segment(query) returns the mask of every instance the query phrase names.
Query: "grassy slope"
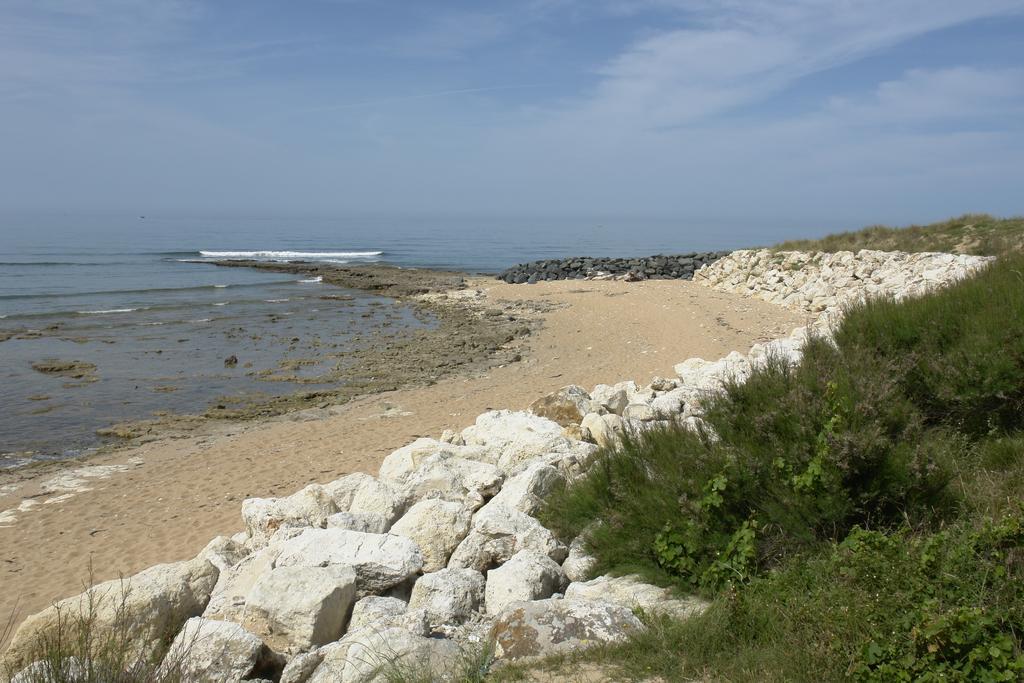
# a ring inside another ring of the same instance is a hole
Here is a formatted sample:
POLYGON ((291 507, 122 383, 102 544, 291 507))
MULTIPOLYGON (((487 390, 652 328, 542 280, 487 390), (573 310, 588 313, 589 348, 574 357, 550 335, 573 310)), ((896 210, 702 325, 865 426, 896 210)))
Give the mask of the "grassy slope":
POLYGON ((1020 502, 1024 488, 1024 275, 1024 256, 1007 256, 975 279, 918 300, 899 303, 878 301, 850 313, 837 336, 837 347, 814 343, 799 368, 770 367, 716 400, 707 417, 722 438, 717 444, 683 433, 660 433, 607 453, 586 479, 549 499, 545 522, 567 538, 600 521, 590 538, 602 572, 639 572, 655 581, 715 598, 708 615, 684 624, 653 619, 648 633, 626 646, 590 653, 587 657, 620 668, 627 678, 657 675, 666 680, 688 680, 708 674, 715 680, 940 680, 1017 680, 1024 675, 1024 514, 1020 502))
POLYGON ((897 228, 874 226, 860 230, 835 234, 816 240, 794 240, 784 242, 773 248, 785 250, 824 251, 832 252, 846 250, 873 249, 891 251, 895 250, 912 252, 935 251, 981 255, 998 255, 1024 250, 1024 217, 1002 219, 985 214, 969 214, 943 222, 928 225, 897 228))

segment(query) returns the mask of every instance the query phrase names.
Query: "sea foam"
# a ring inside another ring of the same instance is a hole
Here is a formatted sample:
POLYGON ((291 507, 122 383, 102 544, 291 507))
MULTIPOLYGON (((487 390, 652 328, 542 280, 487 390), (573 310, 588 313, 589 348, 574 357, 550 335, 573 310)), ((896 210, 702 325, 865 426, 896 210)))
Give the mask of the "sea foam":
POLYGON ((309 259, 313 260, 328 259, 349 259, 372 258, 383 255, 383 251, 318 251, 314 252, 261 250, 253 251, 214 251, 200 250, 199 254, 204 258, 237 259, 265 259, 276 260, 309 259))

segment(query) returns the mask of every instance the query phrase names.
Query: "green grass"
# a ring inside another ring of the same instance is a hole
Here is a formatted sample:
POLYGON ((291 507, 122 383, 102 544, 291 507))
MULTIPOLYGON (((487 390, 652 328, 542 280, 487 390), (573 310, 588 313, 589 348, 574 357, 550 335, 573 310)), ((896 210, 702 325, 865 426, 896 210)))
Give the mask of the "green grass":
POLYGON ((1021 251, 1024 247, 1024 217, 998 218, 985 214, 969 214, 938 223, 900 228, 873 226, 860 230, 830 235, 820 239, 793 240, 784 242, 773 248, 781 250, 822 251, 830 252, 866 249, 915 252, 934 251, 980 255, 1000 255, 1021 251))
POLYGON ((1024 465, 1024 255, 1006 256, 972 279, 930 295, 899 303, 880 299, 849 311, 833 343, 813 339, 800 366, 771 363, 742 384, 732 383, 712 401, 706 419, 720 438, 673 430, 652 433, 601 453, 587 476, 548 499, 542 520, 566 539, 584 532, 598 563, 596 573, 639 573, 658 583, 713 598, 710 612, 685 624, 653 619, 647 632, 628 645, 585 655, 613 665, 630 676, 685 680, 707 675, 716 680, 1016 680, 1024 675, 1020 641, 1024 630, 1024 516, 1021 506, 1024 465))

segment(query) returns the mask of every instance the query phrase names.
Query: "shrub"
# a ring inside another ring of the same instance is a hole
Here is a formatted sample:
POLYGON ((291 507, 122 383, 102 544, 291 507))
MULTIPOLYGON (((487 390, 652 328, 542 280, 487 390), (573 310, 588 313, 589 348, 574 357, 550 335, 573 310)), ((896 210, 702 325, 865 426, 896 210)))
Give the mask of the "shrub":
POLYGON ((709 402, 706 418, 718 440, 672 428, 629 439, 600 455, 597 464, 583 480, 550 498, 543 519, 566 537, 585 530, 601 571, 638 571, 656 578, 674 577, 680 586, 711 593, 732 583, 741 583, 790 556, 825 542, 839 542, 856 526, 875 529, 943 523, 960 513, 962 490, 947 484, 969 464, 974 442, 1024 426, 1024 262, 1024 257, 1005 258, 970 280, 918 299, 900 302, 878 300, 850 309, 833 342, 811 339, 797 367, 771 361, 742 383, 731 382, 709 402))

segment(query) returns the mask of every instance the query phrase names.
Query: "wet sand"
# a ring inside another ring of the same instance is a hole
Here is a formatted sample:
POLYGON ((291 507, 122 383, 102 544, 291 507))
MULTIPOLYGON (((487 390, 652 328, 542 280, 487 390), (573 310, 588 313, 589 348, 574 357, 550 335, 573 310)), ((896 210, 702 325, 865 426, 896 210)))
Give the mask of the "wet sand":
MULTIPOLYGON (((208 420, 176 434, 100 455, 62 470, 34 468, 0 480, 0 605, 0 616, 6 617, 17 606, 21 618, 62 597, 79 592, 91 561, 96 581, 133 573, 150 565, 193 557, 212 537, 241 530, 240 503, 246 497, 286 495, 311 482, 326 482, 355 471, 374 473, 386 454, 418 437, 466 427, 484 410, 502 408, 522 409, 538 397, 567 384, 593 385, 631 379, 645 384, 654 376, 673 376, 673 365, 693 355, 715 360, 733 350, 746 351, 752 343, 782 336, 806 321, 793 311, 682 281, 557 281, 528 286, 505 285, 489 279, 471 279, 445 303, 443 295, 425 295, 438 310, 468 310, 480 319, 499 318, 518 326, 527 323, 534 331, 488 351, 486 363, 476 352, 468 354, 481 362, 453 368, 441 365, 424 372, 449 375, 435 383, 355 398, 341 405, 326 401, 287 414, 240 421, 208 420)), ((466 352, 440 348, 442 361, 466 352)))

